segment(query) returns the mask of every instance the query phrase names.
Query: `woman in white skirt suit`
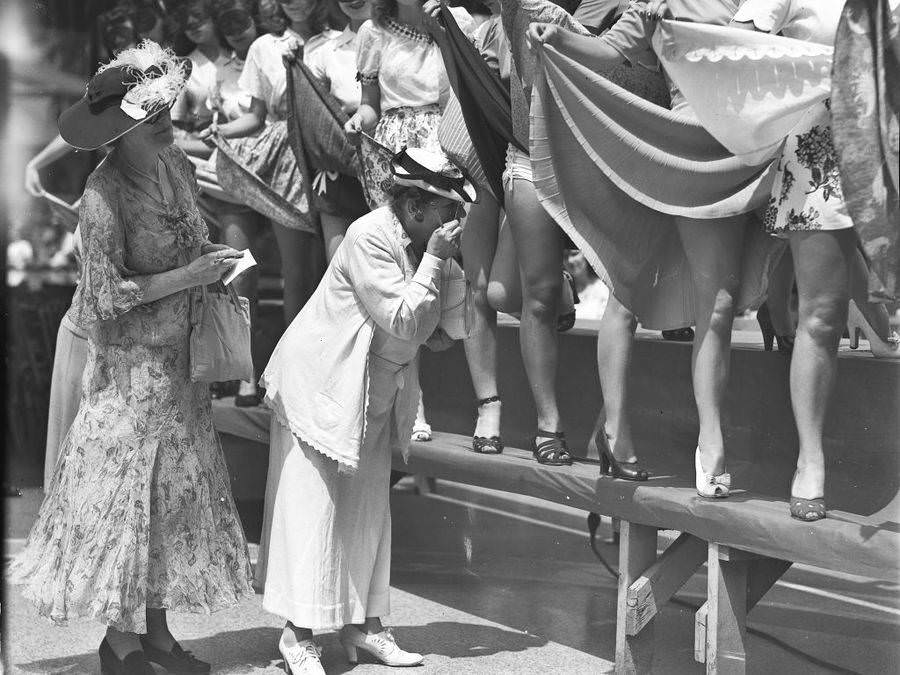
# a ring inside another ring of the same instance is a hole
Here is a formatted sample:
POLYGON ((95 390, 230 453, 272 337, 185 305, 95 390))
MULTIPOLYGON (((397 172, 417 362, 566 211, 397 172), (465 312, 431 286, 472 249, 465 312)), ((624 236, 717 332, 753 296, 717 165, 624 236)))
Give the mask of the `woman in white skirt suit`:
POLYGON ((273 410, 268 497, 275 495, 268 546, 263 607, 287 620, 279 645, 288 673, 324 674, 312 631, 341 628, 340 639, 352 663, 361 648, 390 666, 418 665, 423 656, 402 651, 380 621, 389 611, 390 539, 389 481, 392 453, 407 451, 418 398, 417 351, 428 339, 440 339, 440 282, 449 258, 458 251, 463 202, 473 202, 476 190, 441 152, 413 148, 397 154, 392 163, 392 202, 353 222, 318 288, 279 342, 263 376, 267 405, 273 410))

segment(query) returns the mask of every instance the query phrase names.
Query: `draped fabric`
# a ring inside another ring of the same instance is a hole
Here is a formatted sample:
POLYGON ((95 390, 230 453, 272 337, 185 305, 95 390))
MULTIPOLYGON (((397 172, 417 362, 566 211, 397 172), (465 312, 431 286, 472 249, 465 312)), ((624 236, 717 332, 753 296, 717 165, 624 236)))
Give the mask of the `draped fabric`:
MULTIPOLYGON (((747 167, 700 126, 630 92, 601 74, 595 73, 554 48, 543 47, 536 70, 531 108, 531 153, 535 189, 546 210, 581 249, 621 303, 633 310, 647 328, 671 328, 694 324, 691 273, 674 224, 676 216, 700 219, 722 218, 748 213, 767 205, 775 167, 770 162, 747 167)), ((783 244, 771 241, 755 218, 748 217, 738 307, 745 308, 757 305, 764 299, 769 264, 780 254, 783 244)), ((614 77, 615 69, 605 74, 614 77)))
POLYGON ((361 139, 358 152, 365 180, 361 181, 367 202, 373 207, 377 207, 382 195, 388 191, 393 184, 393 178, 390 170, 390 166, 394 153, 391 149, 383 145, 370 135, 363 132, 359 135, 361 139))
POLYGON ((298 158, 304 154, 310 168, 355 176, 360 172, 356 149, 349 142, 343 128, 349 116, 342 110, 341 104, 300 59, 287 63, 287 96, 289 109, 288 130, 291 147, 298 158))
MULTIPOLYGON (((468 129, 460 103, 456 96, 451 92, 441 118, 438 130, 438 138, 441 148, 450 159, 467 173, 470 180, 477 186, 479 191, 486 190, 492 193, 497 200, 502 204, 503 192, 497 193, 486 175, 477 150, 477 145, 473 140, 468 129)), ((502 175, 503 166, 498 168, 502 175)), ((496 178, 501 178, 499 173, 496 178)))
MULTIPOLYGON (((441 21, 446 29, 446 40, 440 44, 449 80, 456 96, 463 119, 488 187, 502 203, 503 191, 501 175, 505 167, 506 148, 510 142, 525 151, 513 134, 509 90, 498 74, 493 71, 466 35, 461 30, 446 5, 442 4, 440 12, 441 21)), ((456 160, 468 167, 472 164, 471 159, 457 154, 456 160)))
POLYGON ((786 136, 810 114, 815 114, 814 106, 828 97, 831 89, 831 67, 833 50, 831 46, 743 29, 682 21, 662 20, 653 38, 654 47, 664 70, 684 95, 703 127, 725 147, 751 165, 758 165, 777 154, 786 136))
POLYGON ((285 137, 265 146, 278 152, 278 157, 255 155, 253 145, 256 137, 235 139, 231 141, 216 136, 216 173, 222 190, 271 220, 290 229, 298 229, 314 234, 319 233, 309 205, 310 185, 309 172, 303 156, 294 158, 292 150, 287 147, 287 131, 283 121, 266 127, 263 132, 283 133, 285 137), (298 197, 295 201, 287 199, 280 190, 273 189, 272 184, 252 170, 254 166, 264 167, 298 197))
POLYGON ((844 8, 835 43, 831 109, 833 134, 845 200, 870 266, 869 297, 874 302, 895 302, 899 300, 900 246, 897 239, 900 226, 900 200, 897 195, 900 178, 900 118, 900 9, 890 13, 888 0, 848 0, 844 8))

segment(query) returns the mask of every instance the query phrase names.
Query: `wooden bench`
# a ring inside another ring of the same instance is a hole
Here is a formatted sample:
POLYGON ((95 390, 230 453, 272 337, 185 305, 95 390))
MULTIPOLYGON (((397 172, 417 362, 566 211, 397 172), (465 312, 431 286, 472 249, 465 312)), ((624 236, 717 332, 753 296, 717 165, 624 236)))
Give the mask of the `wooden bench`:
MULTIPOLYGON (((728 500, 708 501, 697 496, 691 479, 697 419, 690 384, 690 344, 665 343, 652 334, 638 337, 631 376, 631 407, 640 457, 655 475, 645 484, 600 477, 597 464, 580 462, 571 467, 539 466, 528 452, 510 447, 500 456, 474 455, 470 449, 474 413, 473 394, 461 345, 440 354, 423 353, 421 377, 429 420, 437 431, 433 442, 412 444, 408 466, 397 456, 394 467, 418 475, 423 489, 429 489, 429 479, 443 479, 535 497, 621 520, 616 640, 617 672, 650 672, 655 615, 704 563, 708 564, 708 602, 696 613, 694 654, 710 673, 743 673, 746 668, 746 616, 793 562, 894 581, 900 576, 900 447, 900 362, 879 362, 863 354, 844 351, 839 358, 839 384, 826 429, 828 519, 810 524, 790 519, 786 500, 796 455, 796 436, 790 412, 787 382, 789 360, 736 336, 725 424, 728 463, 736 488, 728 500), (660 556, 657 552, 660 529, 680 533, 660 556)), ((582 453, 602 401, 595 371, 596 335, 582 326, 560 338, 560 402, 572 448, 582 453)), ((503 397, 503 436, 508 445, 525 447, 533 430, 534 413, 519 356, 517 330, 500 328, 500 391, 503 397)), ((264 457, 268 440, 268 414, 264 409, 239 410, 217 402, 214 419, 232 462, 235 451, 264 457), (255 450, 227 450, 241 442, 251 442, 255 450)), ((235 475, 236 492, 265 483, 265 461, 244 464, 256 477, 250 482, 241 471, 235 475)))

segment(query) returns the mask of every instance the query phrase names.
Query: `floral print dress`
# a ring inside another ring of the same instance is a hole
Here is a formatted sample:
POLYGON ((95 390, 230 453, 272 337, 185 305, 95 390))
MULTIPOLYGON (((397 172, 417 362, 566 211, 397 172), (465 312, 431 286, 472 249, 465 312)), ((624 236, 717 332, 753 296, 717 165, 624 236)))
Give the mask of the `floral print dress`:
POLYGON ((90 176, 81 204, 80 225, 84 242, 84 260, 81 280, 72 306, 77 322, 87 329, 89 345, 79 411, 60 449, 61 456, 25 549, 13 563, 11 575, 44 616, 60 624, 73 617, 90 617, 121 631, 144 632, 147 607, 206 613, 227 607, 251 592, 249 559, 243 529, 232 498, 226 464, 212 422, 208 386, 189 379, 189 340, 191 304, 197 301, 196 288, 142 303, 149 276, 179 267, 199 256, 208 234, 196 206, 196 185, 191 164, 182 151, 171 145, 161 156, 175 195, 168 205, 151 198, 119 170, 115 152, 90 176))
MULTIPOLYGON (((830 101, 826 100, 809 111, 806 118, 786 139, 765 217, 765 225, 769 232, 780 236, 795 231, 848 229, 853 227, 844 198, 830 123, 830 101)), ((733 22, 752 23, 757 30, 816 43, 833 44, 842 3, 817 0, 746 0, 735 14, 733 22)))

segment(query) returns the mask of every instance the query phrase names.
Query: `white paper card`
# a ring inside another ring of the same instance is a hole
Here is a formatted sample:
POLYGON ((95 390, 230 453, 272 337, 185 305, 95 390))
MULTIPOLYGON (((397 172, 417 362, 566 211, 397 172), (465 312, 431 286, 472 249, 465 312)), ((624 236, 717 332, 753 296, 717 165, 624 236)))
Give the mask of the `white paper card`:
POLYGON ((243 255, 237 262, 232 271, 222 280, 225 285, 229 284, 237 278, 241 273, 257 264, 250 250, 247 249, 243 251, 243 255))

